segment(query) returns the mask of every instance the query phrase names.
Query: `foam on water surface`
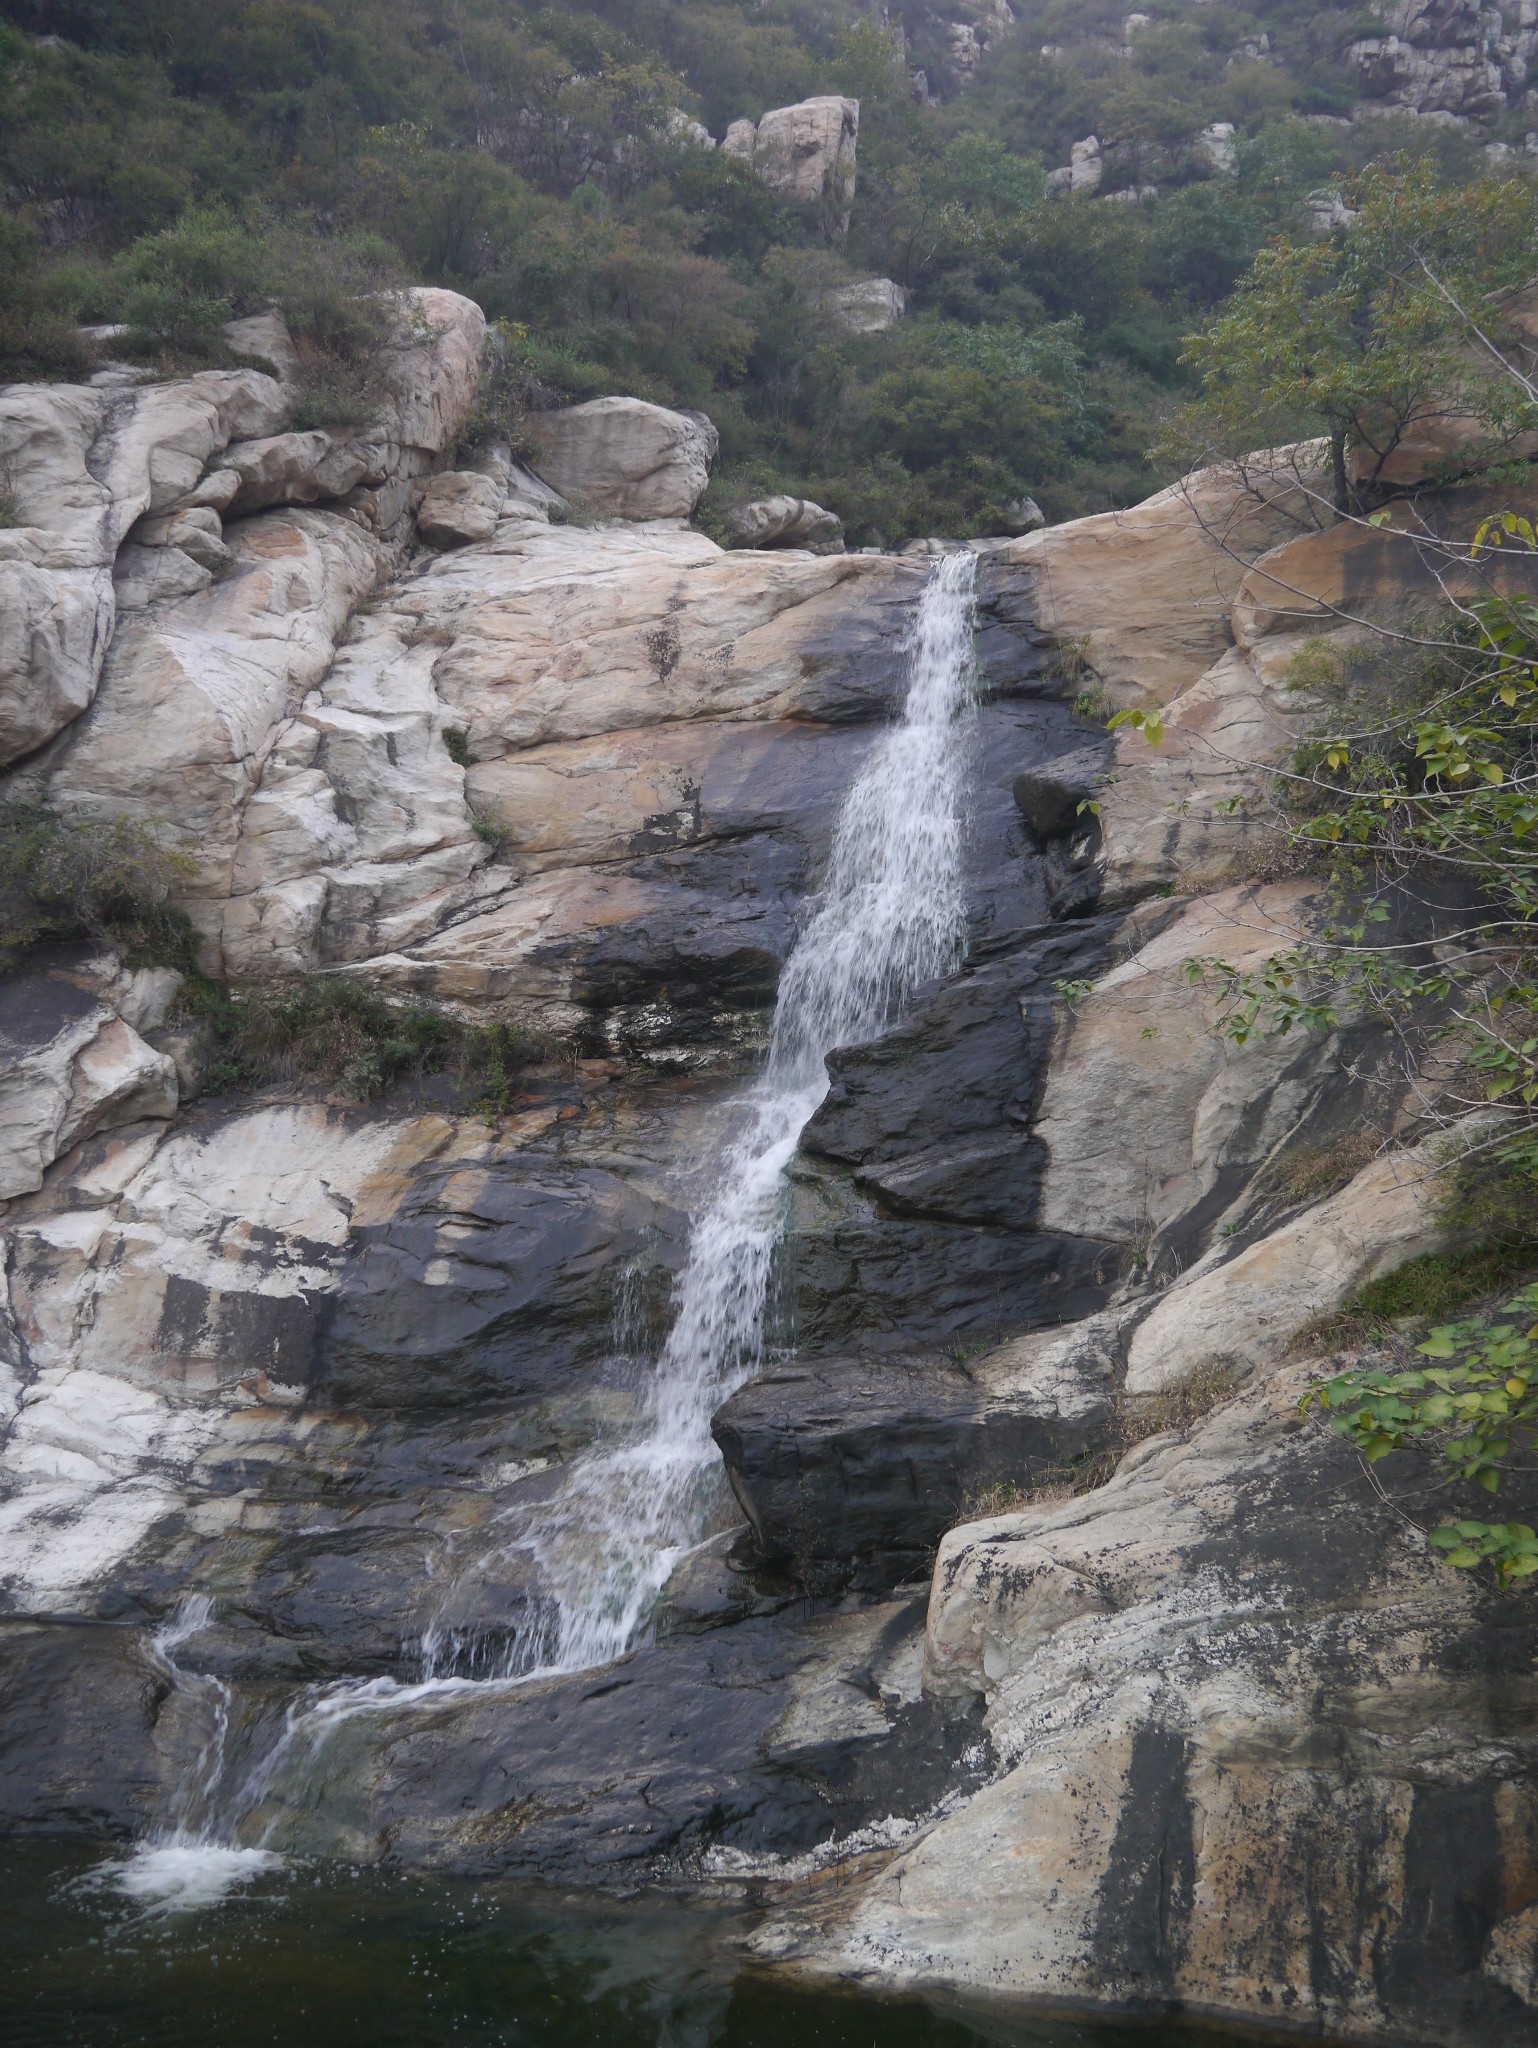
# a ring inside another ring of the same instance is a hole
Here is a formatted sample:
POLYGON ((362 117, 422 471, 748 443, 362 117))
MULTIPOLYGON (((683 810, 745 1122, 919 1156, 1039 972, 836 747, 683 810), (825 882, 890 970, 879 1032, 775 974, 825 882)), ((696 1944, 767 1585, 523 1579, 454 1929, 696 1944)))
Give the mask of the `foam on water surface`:
POLYGON ((115 1891, 153 1917, 211 1907, 262 1875, 283 1868, 285 1858, 273 1851, 203 1842, 159 1843, 141 1843, 127 1858, 102 1865, 92 1876, 95 1887, 115 1891))

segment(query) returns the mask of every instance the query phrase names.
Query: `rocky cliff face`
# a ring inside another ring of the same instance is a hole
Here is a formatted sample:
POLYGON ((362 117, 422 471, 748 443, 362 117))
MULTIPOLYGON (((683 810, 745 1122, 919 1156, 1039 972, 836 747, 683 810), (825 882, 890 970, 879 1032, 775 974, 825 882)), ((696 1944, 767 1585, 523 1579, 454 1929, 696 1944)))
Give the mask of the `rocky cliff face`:
MULTIPOLYGON (((877 1043, 843 1050, 795 1156, 777 1292, 781 1362, 733 1396, 714 1423, 740 1509, 674 1573, 653 1642, 612 1668, 339 1718, 325 1745, 200 1820, 291 1848, 599 1883, 753 1878, 780 1901, 759 1945, 780 1967, 1000 1998, 1193 2008, 1428 2043, 1534 2040, 1531 1624, 1525 1607, 1444 1575, 1328 1434, 1299 1426, 1293 1335, 1368 1277, 1441 1242, 1396 1052, 1366 1019, 1319 1038, 1231 1042, 1185 966, 1207 955, 1260 964, 1312 914, 1309 882, 1275 873, 1263 836, 1211 803, 1255 785, 1304 715, 1284 675, 1338 590, 1403 573, 1355 530, 1317 531, 1298 466, 1200 476, 1138 508, 989 548, 981 557, 966 869, 969 958, 877 1043), (955 1526, 982 1489, 1054 1468, 1198 1370, 1241 1390, 1192 1432, 1155 1435, 1085 1497, 955 1526), (1323 1203, 1288 1202, 1267 1172, 1288 1147, 1366 1128, 1396 1142, 1323 1203), (1157 755, 1072 708, 1087 680, 1106 704, 1162 705, 1169 738, 1157 755)), ((925 561, 717 547, 641 498, 596 524, 563 523, 554 485, 636 485, 611 417, 561 424, 546 484, 503 463, 453 468, 480 336, 476 309, 436 293, 396 344, 388 417, 350 434, 292 434, 284 379, 253 371, 2 395, 26 526, 0 537, 39 626, 7 644, 9 789, 85 817, 149 816, 197 862, 185 896, 210 970, 244 983, 328 970, 456 1009, 554 1026, 572 1044, 492 1123, 404 1093, 368 1111, 297 1095, 204 1096, 169 1020, 177 979, 69 947, 37 952, 3 988, 4 1316, 0 1804, 11 1827, 130 1832, 165 1821, 178 1777, 208 1738, 209 1686, 228 1689, 227 1794, 273 1746, 303 1687, 340 1676, 411 1683, 428 1634, 463 1676, 486 1670, 542 1597, 508 1517, 533 1518, 576 1453, 635 1414, 723 1100, 751 1064, 846 789, 891 711, 925 561), (173 1655, 151 1641, 190 1593, 173 1655)), ((647 484, 690 504, 703 431, 631 421, 647 484)))

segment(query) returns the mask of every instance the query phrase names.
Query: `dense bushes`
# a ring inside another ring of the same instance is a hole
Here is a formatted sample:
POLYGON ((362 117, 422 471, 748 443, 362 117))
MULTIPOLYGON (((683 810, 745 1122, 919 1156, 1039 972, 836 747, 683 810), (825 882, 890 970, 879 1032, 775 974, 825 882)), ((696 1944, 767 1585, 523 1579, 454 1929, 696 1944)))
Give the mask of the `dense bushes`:
MULTIPOLYGON (((0 256, 0 375, 75 374, 86 364, 75 321, 127 319, 151 360, 211 360, 222 319, 273 296, 285 303, 311 362, 307 421, 355 409, 360 309, 396 275, 462 288, 517 335, 524 401, 537 405, 616 389, 712 411, 723 431, 717 508, 760 487, 812 492, 842 511, 854 540, 988 529, 1023 491, 1060 516, 1137 498, 1162 479, 1144 459, 1162 409, 1190 384, 1180 339, 1230 290, 1272 234, 1300 223, 1309 189, 1352 166, 1391 121, 1330 130, 1296 120, 1350 99, 1338 51, 1353 14, 1285 0, 1178 0, 1125 46, 1121 6, 1033 0, 962 96, 940 13, 907 0, 878 22, 852 0, 591 0, 588 9, 525 9, 514 0, 304 0, 0 0, 0 131, 0 179, 10 218, 0 256), (830 89, 860 97, 860 181, 847 238, 832 237, 817 208, 786 203, 736 160, 688 146, 672 132, 674 109, 699 113, 718 136, 732 118, 830 89), (1154 204, 1045 200, 1044 171, 1091 129, 1103 138, 1110 185, 1158 184, 1154 204), (848 336, 826 314, 830 286, 877 273, 911 292, 911 320, 886 336, 848 336), (1216 117, 1240 124, 1236 175, 1215 176, 1195 137, 1216 117), (1075 342, 1018 371, 1022 343, 1069 331, 1075 342), (947 103, 919 105, 910 78, 918 65, 947 103)), ((1468 138, 1420 124, 1414 140, 1455 180, 1476 160, 1468 138)))

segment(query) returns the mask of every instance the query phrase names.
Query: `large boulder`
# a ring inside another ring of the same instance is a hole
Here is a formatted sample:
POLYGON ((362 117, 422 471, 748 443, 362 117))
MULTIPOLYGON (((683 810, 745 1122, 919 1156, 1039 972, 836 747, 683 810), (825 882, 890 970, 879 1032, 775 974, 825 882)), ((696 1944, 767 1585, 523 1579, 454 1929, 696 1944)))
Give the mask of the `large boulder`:
POLYGON ((539 416, 536 432, 541 449, 536 468, 543 481, 583 512, 636 521, 689 518, 704 492, 720 441, 713 424, 701 413, 673 411, 636 398, 611 396, 539 416))
POLYGON ((886 331, 896 324, 906 310, 907 292, 890 278, 874 277, 833 289, 826 294, 822 302, 831 313, 836 323, 847 332, 863 334, 886 331))
POLYGON ((783 494, 741 505, 730 515, 729 522, 735 546, 750 548, 803 547, 824 553, 842 550, 842 523, 837 515, 809 500, 783 494))
POLYGON ((1165 704, 1195 683, 1229 646, 1228 611, 1253 562, 1267 551, 1319 525, 1319 448, 1309 445, 1195 473, 1131 509, 1071 521, 990 549, 979 587, 990 609, 1027 611, 1035 627, 1055 639, 1066 655, 1063 669, 1100 694, 1108 706, 1165 704))
POLYGON ((722 145, 723 151, 747 161, 771 188, 797 201, 827 207, 840 231, 847 226, 855 186, 860 101, 826 94, 766 112, 756 125, 743 119, 730 125, 722 145))
POLYGON ((434 548, 451 548, 489 539, 494 532, 507 494, 500 478, 472 471, 449 471, 432 478, 418 511, 418 532, 421 539, 434 548))

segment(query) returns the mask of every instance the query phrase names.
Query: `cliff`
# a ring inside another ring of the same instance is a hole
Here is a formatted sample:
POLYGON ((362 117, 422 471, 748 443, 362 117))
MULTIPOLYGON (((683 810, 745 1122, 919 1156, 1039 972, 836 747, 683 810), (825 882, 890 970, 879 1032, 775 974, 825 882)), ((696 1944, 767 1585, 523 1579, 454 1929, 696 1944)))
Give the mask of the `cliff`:
MULTIPOLYGON (((1309 712, 1286 678, 1304 641, 1414 579, 1383 529, 1320 520, 1310 448, 1195 476, 1139 506, 980 548, 963 865, 967 958, 873 1043, 843 1046, 793 1156, 776 1307, 783 1344, 714 1418, 737 1502, 672 1572, 653 1631, 612 1668, 477 1685, 549 1599, 535 1532, 564 1470, 636 1419, 722 1110, 758 1063, 780 976, 824 873, 841 800, 892 717, 929 557, 720 548, 686 523, 709 454, 698 422, 560 427, 588 512, 503 456, 455 453, 479 374, 479 309, 430 291, 386 343, 387 400, 356 430, 293 433, 285 378, 247 370, 0 393, 0 433, 21 523, 3 533, 6 795, 86 827, 136 819, 172 851, 201 974, 241 992, 322 974, 546 1037, 500 1111, 423 1080, 364 1103, 297 1084, 231 1091, 182 995, 187 968, 128 964, 85 939, 34 946, 2 985, 5 1264, 0 1806, 10 1828, 132 1836, 176 1820, 272 1848, 601 1885, 752 1883, 772 1910, 756 1941, 770 1967, 972 1999, 1201 2012, 1361 2038, 1447 2044, 1538 2039, 1531 1603, 1446 1569, 1338 1438, 1296 1412, 1319 1359, 1306 1334, 1374 1278, 1446 1245, 1426 1119, 1436 1080, 1376 1018, 1236 1042, 1191 962, 1264 965, 1320 915, 1319 889, 1229 797, 1261 788, 1309 712), (1111 1444, 1129 1414, 1160 1421, 1084 1492, 976 1513, 1111 1444), (383 1686, 306 1751, 279 1742, 285 1714, 340 1678, 383 1686), (217 1687, 231 1749, 200 1813, 175 1806, 207 1735, 217 1687), (1163 708, 1164 746, 1103 725, 1118 705, 1163 708), (454 1685, 418 1703, 425 1644, 454 1685), (1280 1173, 1310 1147, 1331 1171, 1280 1173)), ((1477 494, 1444 493, 1422 515, 1466 535, 1477 494)), ((1437 908, 1404 904, 1403 931, 1434 939, 1437 908)))

